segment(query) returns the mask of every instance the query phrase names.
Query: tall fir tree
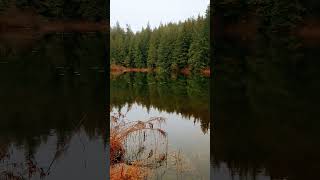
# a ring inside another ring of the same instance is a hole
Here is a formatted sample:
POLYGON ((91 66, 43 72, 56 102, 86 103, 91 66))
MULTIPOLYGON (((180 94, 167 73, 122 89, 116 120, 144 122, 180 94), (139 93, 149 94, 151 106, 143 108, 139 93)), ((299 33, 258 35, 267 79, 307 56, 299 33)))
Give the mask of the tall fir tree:
POLYGON ((165 25, 161 24, 158 28, 153 29, 152 30, 148 22, 147 26, 140 31, 133 33, 129 26, 124 31, 117 22, 116 26, 111 28, 110 34, 111 44, 110 43, 111 50, 110 54, 111 64, 114 64, 134 68, 146 68, 157 69, 163 72, 178 71, 184 68, 189 68, 195 72, 198 72, 204 68, 208 68, 210 62, 209 59, 209 31, 210 33, 209 6, 204 17, 200 15, 197 19, 191 18, 183 22, 175 23, 169 23, 165 25))

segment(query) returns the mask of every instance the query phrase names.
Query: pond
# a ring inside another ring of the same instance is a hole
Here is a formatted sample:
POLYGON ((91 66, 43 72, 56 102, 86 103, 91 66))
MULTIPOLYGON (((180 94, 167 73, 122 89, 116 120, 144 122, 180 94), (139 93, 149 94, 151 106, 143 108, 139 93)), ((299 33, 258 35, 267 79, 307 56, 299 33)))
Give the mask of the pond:
POLYGON ((166 120, 160 127, 167 133, 167 146, 165 150, 168 155, 167 161, 165 167, 159 167, 153 171, 154 175, 154 179, 209 179, 210 175, 210 115, 209 106, 210 102, 209 97, 209 78, 198 76, 193 76, 187 77, 180 75, 164 75, 152 73, 126 73, 124 74, 111 76, 110 83, 110 104, 112 109, 111 115, 121 112, 130 121, 145 121, 153 117, 161 117, 166 120), (181 155, 181 162, 178 168, 169 157, 178 153, 181 155))
POLYGON ((46 180, 67 179, 107 179, 107 142, 108 128, 106 114, 107 101, 105 73, 104 68, 105 64, 106 40, 107 35, 102 33, 72 33, 36 34, 25 32, 21 33, 3 33, 0 37, 0 80, 1 84, 0 93, 0 179, 7 177, 14 177, 35 180, 42 178, 46 180))

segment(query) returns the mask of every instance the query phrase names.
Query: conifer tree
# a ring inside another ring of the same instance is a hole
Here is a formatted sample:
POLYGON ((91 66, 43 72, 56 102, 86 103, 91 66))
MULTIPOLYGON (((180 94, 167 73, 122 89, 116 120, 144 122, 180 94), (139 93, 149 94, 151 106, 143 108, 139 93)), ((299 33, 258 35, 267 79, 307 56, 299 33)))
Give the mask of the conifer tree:
POLYGON ((209 31, 210 33, 209 6, 204 17, 200 15, 197 19, 191 18, 183 22, 175 23, 169 23, 165 25, 161 24, 158 28, 153 29, 152 30, 148 22, 147 26, 140 31, 136 32, 133 32, 128 25, 125 31, 120 26, 118 22, 115 27, 112 27, 110 31, 111 49, 110 54, 111 64, 114 64, 134 68, 148 68, 157 69, 164 72, 174 71, 178 71, 184 68, 189 68, 195 72, 198 72, 204 68, 208 68, 210 62, 209 59, 209 31))

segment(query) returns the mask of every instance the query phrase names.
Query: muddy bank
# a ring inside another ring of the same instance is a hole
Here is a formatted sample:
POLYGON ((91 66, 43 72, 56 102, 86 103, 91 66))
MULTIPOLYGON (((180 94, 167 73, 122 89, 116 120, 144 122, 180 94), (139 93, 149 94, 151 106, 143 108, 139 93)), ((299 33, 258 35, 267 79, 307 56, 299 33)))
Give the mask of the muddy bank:
MULTIPOLYGON (((156 69, 146 68, 132 68, 122 67, 124 66, 111 65, 110 68, 110 73, 113 75, 120 75, 124 73, 131 72, 141 72, 145 73, 150 72, 156 72, 156 69)), ((202 70, 201 70, 200 74, 207 77, 210 77, 211 72, 209 67, 202 70)), ((187 76, 191 75, 192 73, 190 69, 191 68, 185 68, 183 69, 182 69, 178 72, 180 73, 187 76)))
MULTIPOLYGON (((206 77, 210 77, 211 72, 210 67, 209 67, 202 69, 200 72, 200 74, 206 77)), ((191 70, 188 66, 187 68, 181 69, 180 72, 182 74, 188 76, 192 74, 191 70)))
POLYGON ((210 77, 211 73, 211 72, 210 68, 206 68, 204 69, 203 69, 201 73, 205 76, 208 77, 210 77))
POLYGON ((111 73, 116 74, 120 74, 128 72, 153 72, 156 70, 149 68, 131 68, 120 66, 115 65, 111 65, 110 68, 111 73))

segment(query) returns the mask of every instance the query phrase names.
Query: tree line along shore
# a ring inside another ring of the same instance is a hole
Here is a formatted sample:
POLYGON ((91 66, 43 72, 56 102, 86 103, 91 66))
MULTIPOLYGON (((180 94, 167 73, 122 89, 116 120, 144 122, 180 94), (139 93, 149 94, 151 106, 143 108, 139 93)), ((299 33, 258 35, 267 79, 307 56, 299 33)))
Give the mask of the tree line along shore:
POLYGON ((206 11, 205 15, 194 18, 190 18, 182 22, 163 24, 155 28, 151 28, 149 24, 144 28, 134 33, 128 24, 126 28, 121 27, 118 23, 110 29, 110 59, 111 67, 124 67, 121 69, 150 69, 162 72, 181 71, 188 71, 197 73, 203 71, 209 72, 210 63, 209 48, 210 44, 209 37, 210 30, 209 7, 206 11))

